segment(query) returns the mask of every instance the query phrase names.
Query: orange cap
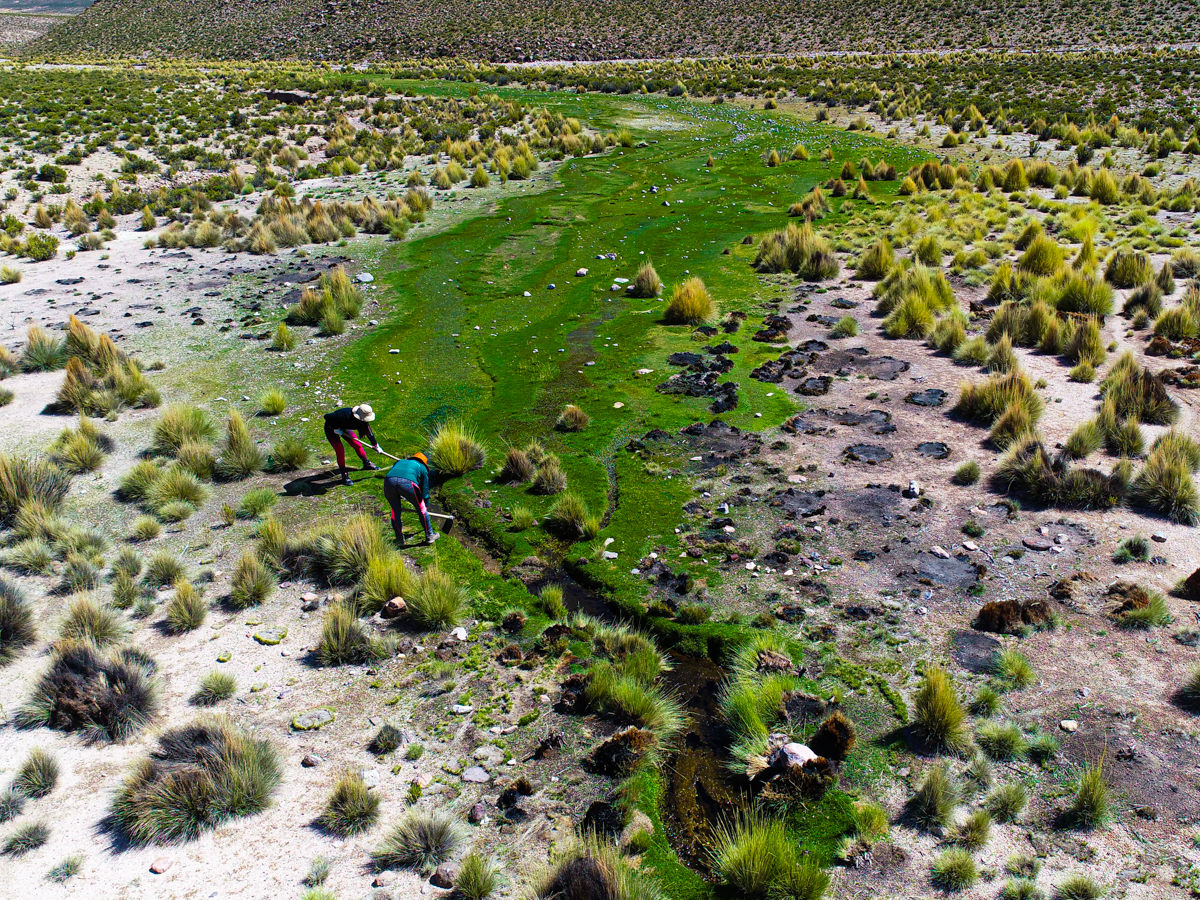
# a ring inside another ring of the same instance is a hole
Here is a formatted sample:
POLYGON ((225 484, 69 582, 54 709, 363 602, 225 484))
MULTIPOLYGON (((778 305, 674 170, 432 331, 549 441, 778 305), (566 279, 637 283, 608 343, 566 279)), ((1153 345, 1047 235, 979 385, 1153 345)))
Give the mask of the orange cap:
POLYGON ((412 458, 418 460, 427 467, 429 465, 427 457, 423 453, 420 452, 413 454, 412 458))

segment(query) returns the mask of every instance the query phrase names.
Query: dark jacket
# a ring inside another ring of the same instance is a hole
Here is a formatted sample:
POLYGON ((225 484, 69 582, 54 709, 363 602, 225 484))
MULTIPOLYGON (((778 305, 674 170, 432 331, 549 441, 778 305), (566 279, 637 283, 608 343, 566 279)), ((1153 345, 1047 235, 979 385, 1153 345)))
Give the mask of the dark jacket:
POLYGON ((420 489, 423 499, 428 500, 430 484, 429 471, 425 465, 418 460, 412 459, 405 459, 395 463, 385 475, 389 478, 399 478, 416 484, 420 489))
POLYGON ((326 431, 336 430, 345 431, 354 431, 361 436, 365 436, 371 445, 376 446, 378 442, 368 423, 361 421, 353 415, 352 408, 347 407, 325 414, 324 419, 326 431))

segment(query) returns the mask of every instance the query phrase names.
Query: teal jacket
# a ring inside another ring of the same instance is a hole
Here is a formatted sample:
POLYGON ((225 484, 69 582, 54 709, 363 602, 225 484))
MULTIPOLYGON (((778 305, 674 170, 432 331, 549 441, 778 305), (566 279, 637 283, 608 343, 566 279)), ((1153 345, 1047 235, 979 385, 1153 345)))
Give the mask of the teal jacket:
POLYGON ((400 478, 418 485, 425 500, 429 500, 429 470, 419 460, 411 459, 405 459, 395 463, 387 473, 387 477, 393 477, 400 478))

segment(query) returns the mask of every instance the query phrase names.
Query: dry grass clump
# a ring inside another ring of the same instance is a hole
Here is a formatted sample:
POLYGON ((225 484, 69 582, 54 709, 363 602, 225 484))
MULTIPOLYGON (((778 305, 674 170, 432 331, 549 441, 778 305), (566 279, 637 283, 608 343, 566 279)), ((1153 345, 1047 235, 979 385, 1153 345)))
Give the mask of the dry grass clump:
POLYGON ((590 514, 585 502, 579 495, 569 492, 561 495, 555 502, 545 520, 546 527, 566 539, 575 541, 594 538, 598 534, 600 526, 598 518, 590 514))
POLYGON ((262 561, 254 549, 246 549, 240 558, 234 569, 229 600, 231 606, 236 609, 245 609, 260 605, 272 596, 276 587, 275 575, 262 561))
POLYGON ((869 246, 860 257, 855 272, 856 277, 863 280, 878 281, 886 277, 896 264, 895 252, 888 238, 881 238, 869 246))
POLYGON ((166 605, 165 616, 165 627, 170 634, 177 635, 196 630, 203 624, 207 615, 208 607, 200 591, 188 581, 176 581, 174 596, 166 605))
POLYGON ((387 555, 388 547, 382 528, 382 523, 372 516, 357 514, 340 524, 327 523, 314 527, 293 541, 289 541, 284 561, 289 570, 304 571, 324 578, 335 585, 355 585, 366 573, 372 560, 387 555))
POLYGON ((7 578, 0 577, 0 666, 6 665, 14 660, 22 650, 36 640, 37 633, 31 608, 23 592, 17 584, 7 578))
POLYGON ((76 429, 67 428, 62 431, 48 449, 49 457, 63 469, 72 474, 82 474, 94 471, 103 463, 106 453, 111 452, 113 445, 111 439, 104 435, 87 419, 81 418, 76 429))
POLYGON ((25 372, 54 371, 66 365, 68 358, 65 341, 51 336, 47 331, 39 326, 32 326, 27 333, 27 339, 20 358, 20 368, 25 372))
POLYGON ((573 404, 567 404, 556 421, 556 428, 561 431, 572 432, 579 432, 589 424, 590 418, 586 412, 578 406, 573 404))
POLYGON ((884 279, 876 285, 873 294, 877 299, 876 312, 885 315, 884 330, 889 337, 925 337, 934 326, 936 315, 947 313, 956 308, 956 301, 951 287, 943 274, 921 265, 902 265, 895 266, 884 279))
POLYGON ((1171 425, 1178 417, 1178 408, 1171 399, 1161 377, 1138 365, 1132 353, 1128 351, 1119 358, 1100 385, 1101 398, 1113 401, 1115 414, 1122 418, 1132 418, 1147 424, 1158 425, 1171 425))
POLYGON ((1171 521, 1191 525, 1200 523, 1200 494, 1197 490, 1193 476, 1195 466, 1188 446, 1178 439, 1172 438, 1155 444, 1141 470, 1130 485, 1129 496, 1131 503, 1158 514, 1171 521))
POLYGON ((534 464, 525 450, 511 446, 506 452, 505 460, 498 474, 499 481, 507 483, 522 483, 531 481, 537 473, 537 468, 534 464))
POLYGON ((58 512, 70 486, 71 475, 50 461, 0 454, 0 524, 9 525, 21 508, 35 502, 50 513, 58 512))
POLYGON ((698 276, 691 276, 676 286, 664 312, 664 322, 672 324, 699 325, 711 319, 716 313, 715 305, 703 281, 698 276))
POLYGON ((249 431, 244 419, 237 410, 230 410, 226 426, 226 435, 221 447, 215 470, 218 476, 227 481, 244 480, 262 469, 265 463, 264 455, 250 435, 249 431))
POLYGON ((1017 780, 996 787, 987 797, 984 802, 984 806, 995 820, 1004 823, 1015 821, 1024 810, 1028 802, 1028 794, 1023 784, 1017 780))
POLYGON ((311 453, 305 444, 300 439, 292 437, 286 437, 273 446, 268 460, 272 471, 281 472, 288 472, 301 470, 307 467, 311 458, 311 453))
POLYGON ((318 824, 327 831, 344 838, 367 831, 377 823, 381 796, 367 786, 361 774, 348 770, 341 773, 318 820, 318 824))
POLYGON ((932 750, 954 753, 963 752, 969 744, 969 737, 966 727, 966 713, 959 702, 947 673, 939 667, 932 667, 926 672, 914 702, 913 727, 916 734, 925 746, 932 750))
POLYGON ((567 488, 567 477, 556 457, 550 455, 537 466, 531 489, 533 493, 543 495, 552 495, 562 493, 567 488))
POLYGON ((428 455, 431 468, 437 472, 452 476, 460 476, 482 467, 486 461, 486 451, 474 427, 462 421, 450 420, 439 424, 429 439, 430 449, 428 455))
POLYGON ((453 857, 465 841, 466 836, 463 826, 447 812, 442 810, 431 811, 410 809, 388 833, 381 844, 371 855, 376 869, 406 868, 428 876, 437 866, 453 857))
POLYGON ((164 586, 173 585, 183 577, 185 572, 185 567, 178 557, 168 551, 160 550, 152 555, 147 562, 144 579, 147 584, 153 586, 164 586))
POLYGON ((109 607, 98 602, 87 596, 82 596, 73 600, 59 629, 59 640, 63 642, 88 642, 98 648, 114 644, 122 640, 127 634, 127 626, 119 614, 109 607))
POLYGON ((974 859, 966 849, 952 848, 944 851, 933 862, 931 879, 935 885, 945 891, 952 892, 962 891, 974 885, 979 879, 979 869, 974 859))
POLYGON ((112 823, 124 838, 135 844, 166 844, 190 841, 227 820, 264 811, 281 778, 279 756, 271 744, 250 734, 226 718, 207 718, 185 727, 165 731, 149 758, 142 760, 118 790, 112 808, 112 823))
POLYGON ((662 292, 662 282, 651 261, 646 261, 639 268, 633 280, 631 294, 635 297, 645 299, 655 298, 662 292))
POLYGON ((146 657, 117 651, 104 655, 90 644, 70 644, 62 647, 55 655, 48 671, 43 675, 30 698, 15 714, 18 727, 49 727, 64 731, 80 731, 90 740, 124 741, 147 724, 158 709, 158 687, 153 675, 153 662, 146 657))
POLYGON ((334 602, 327 607, 322 623, 322 628, 316 653, 320 665, 329 666, 351 664, 360 664, 385 658, 391 653, 385 643, 372 635, 356 614, 354 607, 344 602, 334 602))
POLYGON ((460 621, 463 613, 470 605, 470 598, 467 588, 452 576, 433 565, 423 571, 405 599, 412 618, 417 625, 430 630, 453 627, 460 621))
POLYGON ((1094 470, 1070 467, 1066 456, 1051 458, 1038 438, 1032 438, 1025 442, 1013 443, 1001 460, 994 478, 1002 489, 1016 491, 1045 506, 1086 509, 1108 509, 1120 502, 1126 484, 1116 469, 1111 477, 1094 470))
POLYGON ((1044 409, 1044 405, 1027 374, 1018 370, 1007 374, 994 376, 981 383, 964 382, 961 387, 960 397, 951 412, 979 424, 992 425, 1015 405, 1022 406, 1031 425, 1036 425, 1044 409))
POLYGON ((1120 249, 1110 258, 1105 271, 1105 279, 1117 288, 1132 288, 1153 280, 1155 275, 1151 261, 1145 253, 1124 249, 1120 249))
POLYGON ((1087 319, 1081 324, 1076 326, 1070 338, 1065 342, 1063 354, 1069 361, 1077 363, 1086 361, 1095 366, 1099 366, 1105 361, 1107 354, 1103 339, 1100 333, 1098 319, 1093 317, 1087 319))
POLYGON ((564 898, 605 898, 609 900, 661 900, 665 895, 654 877, 640 868, 614 844, 591 833, 577 839, 553 855, 549 863, 532 877, 531 894, 537 900, 552 900, 564 898))
POLYGON ((154 427, 151 448, 152 452, 162 456, 173 457, 183 445, 188 443, 207 444, 217 436, 217 429, 207 414, 198 407, 186 404, 175 404, 164 409, 154 427))
POLYGON ((361 581, 357 602, 366 613, 376 613, 393 597, 403 597, 408 602, 417 589, 418 580, 407 566, 403 558, 396 553, 386 553, 370 560, 367 570, 361 581))
POLYGON ((1109 788, 1103 770, 1103 760, 1093 765, 1085 765, 1082 769, 1077 783, 1075 799, 1067 813, 1068 819, 1079 828, 1092 829, 1104 823, 1110 814, 1109 788))
POLYGON ((3 854, 12 857, 19 857, 31 852, 43 846, 49 839, 50 831, 49 826, 42 822, 33 822, 19 826, 6 837, 2 850, 3 854))
POLYGON ((822 281, 835 277, 841 268, 830 242, 815 233, 810 222, 806 220, 801 226, 790 222, 785 229, 768 234, 760 243, 753 265, 759 272, 774 273, 789 271, 794 272, 807 281, 822 281))
POLYGON ((316 287, 304 289, 297 303, 288 310, 286 322, 293 325, 319 326, 325 334, 340 334, 345 320, 357 318, 361 311, 363 303, 361 291, 340 265, 329 272, 322 274, 316 287))

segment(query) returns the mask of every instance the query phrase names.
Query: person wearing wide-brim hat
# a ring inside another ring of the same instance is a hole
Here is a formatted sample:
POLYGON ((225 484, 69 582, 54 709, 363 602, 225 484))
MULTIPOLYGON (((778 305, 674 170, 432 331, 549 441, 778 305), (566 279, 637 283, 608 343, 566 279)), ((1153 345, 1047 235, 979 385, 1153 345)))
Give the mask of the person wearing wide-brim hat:
POLYGON ((350 441, 361 461, 363 470, 377 470, 379 467, 368 459, 360 438, 365 438, 376 452, 382 452, 378 442, 369 425, 376 417, 371 405, 361 404, 354 407, 344 407, 324 415, 324 433, 327 440, 333 448, 336 455, 341 482, 346 485, 352 484, 346 464, 344 447, 341 438, 345 437, 350 441))

